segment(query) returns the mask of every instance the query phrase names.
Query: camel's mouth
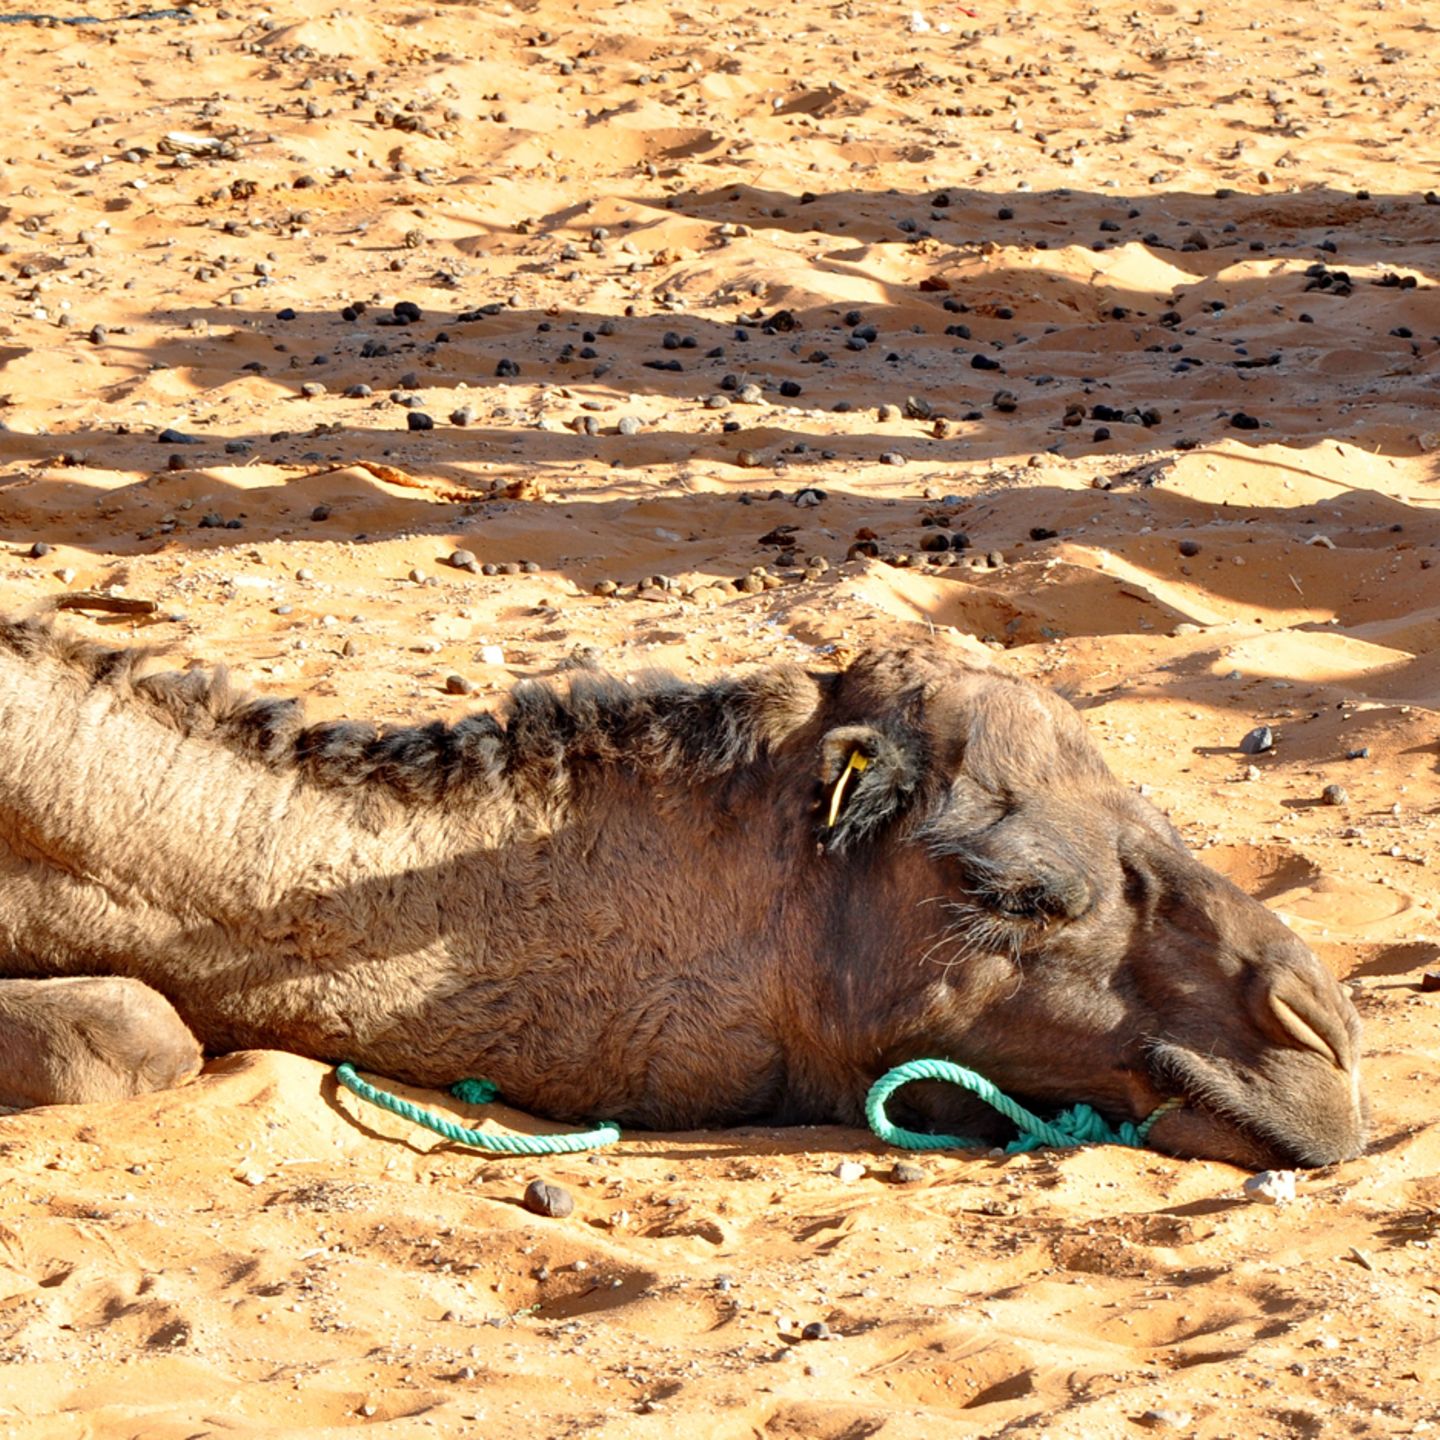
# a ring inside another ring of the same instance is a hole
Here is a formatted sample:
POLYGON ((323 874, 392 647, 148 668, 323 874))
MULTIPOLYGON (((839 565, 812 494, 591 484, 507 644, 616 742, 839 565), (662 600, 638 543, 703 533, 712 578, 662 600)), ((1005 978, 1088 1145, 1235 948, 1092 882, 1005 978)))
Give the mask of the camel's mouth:
MULTIPOLYGON (((1332 1076, 1294 1076, 1300 1083, 1286 1084, 1286 1074, 1264 1080, 1167 1042, 1158 1042, 1151 1047, 1148 1067, 1157 1090, 1165 1099, 1148 1133, 1153 1147, 1182 1157, 1220 1160, 1248 1168, 1279 1167, 1313 1168, 1353 1158, 1363 1150, 1366 1116, 1349 1079, 1336 1070, 1332 1076)), ((1296 1058, 1293 1063, 1317 1070, 1316 1061, 1296 1058)))

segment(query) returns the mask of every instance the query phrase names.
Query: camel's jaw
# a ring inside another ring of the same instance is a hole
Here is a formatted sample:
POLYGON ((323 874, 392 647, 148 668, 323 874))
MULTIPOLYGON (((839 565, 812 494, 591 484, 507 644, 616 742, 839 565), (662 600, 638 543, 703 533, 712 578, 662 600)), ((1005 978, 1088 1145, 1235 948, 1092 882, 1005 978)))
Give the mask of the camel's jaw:
POLYGON ((1313 1055, 1285 1051, 1274 1054, 1265 1070, 1247 1070, 1198 1055, 1178 1045, 1160 1042, 1151 1048, 1150 1067, 1159 1094, 1169 1098, 1148 1132, 1154 1148, 1182 1157, 1220 1160, 1246 1168, 1281 1167, 1313 1168, 1352 1159, 1364 1151, 1368 1128, 1368 1109, 1355 1071, 1343 1071, 1313 1055))

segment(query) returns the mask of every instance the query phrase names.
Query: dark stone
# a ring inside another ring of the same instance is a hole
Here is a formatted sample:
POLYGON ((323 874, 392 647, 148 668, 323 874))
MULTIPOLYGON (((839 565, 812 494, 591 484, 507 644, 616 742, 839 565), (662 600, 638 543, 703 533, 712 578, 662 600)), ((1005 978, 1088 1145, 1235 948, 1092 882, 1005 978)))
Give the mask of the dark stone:
POLYGON ((538 1179, 531 1182, 526 1188, 523 1199, 524 1208, 531 1213, 552 1218, 566 1218, 574 1212, 574 1202, 572 1196, 562 1187, 538 1179))
POLYGON ((1247 733, 1240 742, 1239 748, 1242 753, 1253 755, 1270 751, 1274 745, 1274 734, 1270 726, 1262 725, 1247 733))
POLYGON ((425 431, 433 429, 435 421, 427 414, 417 410, 410 410, 407 414, 407 426, 410 431, 425 431))

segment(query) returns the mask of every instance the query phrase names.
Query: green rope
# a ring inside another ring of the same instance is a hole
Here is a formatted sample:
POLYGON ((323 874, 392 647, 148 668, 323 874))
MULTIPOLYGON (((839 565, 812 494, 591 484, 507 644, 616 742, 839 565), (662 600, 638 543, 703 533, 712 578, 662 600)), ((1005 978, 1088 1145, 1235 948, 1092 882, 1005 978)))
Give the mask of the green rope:
MULTIPOLYGON (((336 1078, 347 1088, 364 1099, 406 1119, 430 1129, 454 1142, 489 1151, 520 1155, 557 1155, 592 1150, 614 1143, 620 1139, 619 1127, 606 1122, 589 1131, 569 1134, 530 1136, 511 1134, 495 1134, 460 1126, 367 1083, 359 1077, 352 1065, 344 1063, 336 1067, 336 1078)), ((458 1099, 473 1104, 487 1104, 499 1097, 498 1087, 488 1081, 469 1079, 459 1081, 450 1091, 458 1099)))
MULTIPOLYGON (((866 1099, 866 1117, 872 1131, 883 1142, 908 1150, 977 1148, 985 1141, 906 1130, 891 1123, 885 1112, 885 1103, 895 1091, 914 1080, 931 1079, 962 1086, 1016 1124, 1020 1135, 1005 1147, 1006 1153, 1021 1153, 1044 1147, 1066 1148, 1099 1142, 1145 1147, 1150 1129, 1159 1117, 1180 1103, 1167 1100, 1139 1125, 1124 1121, 1114 1128, 1090 1105, 1076 1103, 1049 1123, 1016 1103, 978 1073, 948 1061, 920 1059, 893 1068, 874 1083, 866 1099)), ((494 1134, 460 1126, 363 1081, 349 1063, 336 1067, 337 1080, 361 1098, 432 1130, 454 1142, 489 1151, 521 1155, 552 1155, 594 1150, 619 1141, 620 1129, 608 1121, 587 1132, 547 1136, 494 1134)), ((451 1093, 464 1102, 483 1106, 498 1099, 499 1088, 489 1081, 465 1078, 451 1087, 451 1093)))
POLYGON ((913 1080, 930 1079, 959 1085, 977 1096, 1016 1124, 1020 1135, 1005 1147, 1006 1153, 1021 1153, 1044 1147, 1070 1147, 1094 1143, 1116 1143, 1137 1147, 1146 1145, 1150 1128, 1160 1116, 1175 1107, 1175 1102, 1166 1102, 1138 1125, 1126 1121, 1113 1128, 1089 1104, 1075 1104, 1049 1123, 1023 1108, 974 1071, 948 1061, 923 1059, 905 1063, 887 1072, 872 1086, 866 1101, 866 1117, 873 1132, 885 1143, 912 1150, 974 1148, 986 1142, 959 1137, 915 1132, 895 1126, 885 1114, 884 1104, 895 1091, 913 1080))

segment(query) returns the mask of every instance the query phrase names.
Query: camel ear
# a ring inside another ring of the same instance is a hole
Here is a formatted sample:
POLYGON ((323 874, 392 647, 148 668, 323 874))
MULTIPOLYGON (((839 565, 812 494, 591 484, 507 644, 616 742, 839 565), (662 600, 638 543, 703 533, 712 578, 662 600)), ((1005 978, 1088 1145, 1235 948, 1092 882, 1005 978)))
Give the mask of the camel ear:
POLYGON ((829 730, 822 740, 819 776, 822 788, 820 841, 828 852, 840 855, 881 828, 904 812, 919 783, 921 767, 913 746, 868 725, 848 725, 829 730))

